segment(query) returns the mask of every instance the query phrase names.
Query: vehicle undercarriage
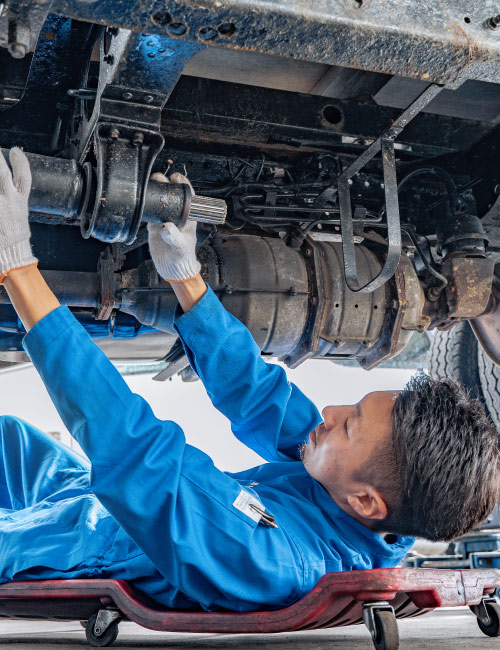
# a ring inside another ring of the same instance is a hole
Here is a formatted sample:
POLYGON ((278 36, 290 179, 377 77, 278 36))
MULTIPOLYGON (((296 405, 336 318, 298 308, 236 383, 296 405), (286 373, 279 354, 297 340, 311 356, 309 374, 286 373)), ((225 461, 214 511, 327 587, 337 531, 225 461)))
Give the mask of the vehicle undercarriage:
MULTIPOLYGON (((228 309, 248 326, 264 355, 277 357, 293 368, 306 359, 355 360, 367 370, 400 353, 414 332, 448 328, 468 319, 490 358, 500 361, 499 288, 494 266, 500 261, 500 85, 500 19, 491 0, 471 9, 469 2, 417 3, 393 8, 386 0, 325 0, 306 9, 299 3, 221 2, 40 2, 9 0, 0 4, 0 147, 22 146, 31 160, 33 183, 30 205, 33 248, 48 283, 113 359, 165 360, 164 379, 180 371, 186 379, 193 376, 172 325, 176 302, 168 283, 159 278, 148 253, 146 222, 198 220, 198 252, 203 275, 228 309), (161 184, 149 178, 157 172, 187 174, 196 194, 183 185, 161 184)), ((2 288, 0 292, 0 362, 22 362, 22 328, 2 288)))

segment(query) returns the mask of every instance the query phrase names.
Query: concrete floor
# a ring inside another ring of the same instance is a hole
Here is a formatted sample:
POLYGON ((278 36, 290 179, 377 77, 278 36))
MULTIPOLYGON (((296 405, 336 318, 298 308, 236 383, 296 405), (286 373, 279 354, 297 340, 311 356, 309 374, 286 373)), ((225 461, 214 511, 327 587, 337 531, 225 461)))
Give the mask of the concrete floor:
MULTIPOLYGON (((165 648, 172 650, 256 650, 260 649, 281 650, 292 648, 299 650, 330 650, 334 649, 355 650, 374 650, 367 629, 363 626, 287 634, 265 635, 244 635, 159 633, 146 630, 131 623, 121 623, 119 636, 113 647, 130 649, 165 648)), ((443 650, 500 650, 500 639, 491 639, 481 634, 474 616, 466 609, 438 610, 419 619, 400 621, 400 650, 418 650, 422 649, 443 650)), ((0 621, 0 646, 2 650, 35 648, 39 650, 68 650, 87 647, 84 631, 78 623, 67 623, 0 621)))

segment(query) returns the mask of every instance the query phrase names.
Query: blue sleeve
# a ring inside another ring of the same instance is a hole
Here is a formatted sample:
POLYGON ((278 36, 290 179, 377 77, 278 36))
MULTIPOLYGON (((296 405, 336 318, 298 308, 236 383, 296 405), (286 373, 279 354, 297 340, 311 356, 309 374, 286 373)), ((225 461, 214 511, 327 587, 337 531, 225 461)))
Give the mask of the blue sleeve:
POLYGON ((225 309, 209 287, 207 292, 193 308, 175 319, 175 326, 183 342, 191 364, 200 377, 214 406, 230 420, 234 435, 242 442, 267 460, 299 460, 299 447, 322 419, 316 407, 294 384, 290 384, 284 370, 278 365, 267 363, 261 358, 260 351, 248 329, 225 309))
POLYGON ((266 528, 233 505, 242 490, 239 483, 216 468, 206 454, 187 444, 181 428, 173 422, 157 419, 144 399, 131 392, 124 380, 65 307, 60 307, 49 314, 26 335, 24 344, 65 424, 91 461, 91 487, 96 496, 171 584, 206 608, 255 609, 263 604, 278 607, 291 603, 299 597, 303 578, 303 565, 294 545, 282 528, 266 528))

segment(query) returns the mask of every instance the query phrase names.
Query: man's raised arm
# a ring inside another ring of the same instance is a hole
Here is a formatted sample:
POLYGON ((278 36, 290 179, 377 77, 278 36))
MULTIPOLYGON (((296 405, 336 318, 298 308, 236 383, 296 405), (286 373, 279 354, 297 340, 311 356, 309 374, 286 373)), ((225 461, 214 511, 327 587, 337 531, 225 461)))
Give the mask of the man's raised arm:
MULTIPOLYGON (((320 414, 310 400, 294 385, 288 382, 285 371, 279 366, 267 363, 261 358, 260 351, 247 328, 224 309, 212 291, 207 288, 199 273, 200 265, 195 256, 196 234, 196 223, 189 222, 181 231, 172 224, 148 224, 150 253, 160 276, 170 282, 184 313, 175 319, 175 326, 182 340, 191 364, 200 377, 214 406, 230 419, 235 436, 267 460, 298 460, 300 446, 314 427, 321 421, 320 414)), ((176 182, 188 182, 181 174, 175 174, 171 179, 176 182)), ((154 179, 166 181, 159 173, 154 179)))

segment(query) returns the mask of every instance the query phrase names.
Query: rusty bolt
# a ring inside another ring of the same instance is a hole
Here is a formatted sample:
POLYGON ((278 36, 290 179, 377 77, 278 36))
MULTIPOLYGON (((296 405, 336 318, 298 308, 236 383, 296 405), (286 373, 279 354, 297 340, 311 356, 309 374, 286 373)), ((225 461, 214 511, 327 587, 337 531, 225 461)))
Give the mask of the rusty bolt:
POLYGON ((144 98, 144 102, 147 103, 152 103, 154 99, 155 98, 151 95, 145 95, 144 98))
POLYGON ((143 143, 144 139, 144 134, 140 132, 137 132, 133 134, 132 144, 135 146, 141 145, 143 143))
POLYGON ((487 21, 487 25, 490 30, 498 30, 500 26, 500 15, 495 15, 497 16, 490 17, 487 21))
POLYGON ((115 127, 111 129, 110 133, 110 137, 115 140, 119 138, 120 134, 120 132, 118 128, 115 127))
POLYGON ((132 95, 133 96, 131 92, 126 91, 126 92, 123 93, 122 96, 123 99, 128 101, 128 100, 132 99, 132 95))
POLYGON ((437 287, 430 287, 428 291, 428 296, 429 300, 434 301, 438 299, 436 298, 439 298, 441 292, 441 288, 437 287))

